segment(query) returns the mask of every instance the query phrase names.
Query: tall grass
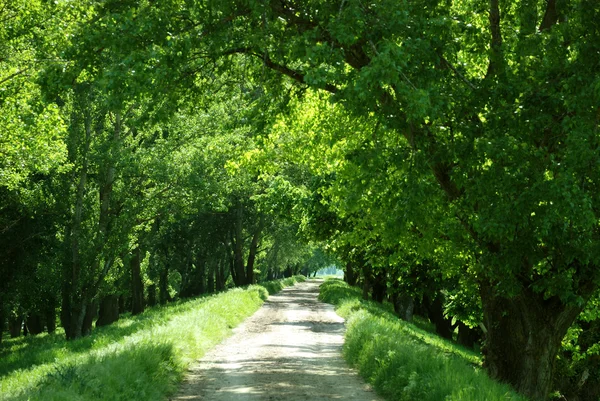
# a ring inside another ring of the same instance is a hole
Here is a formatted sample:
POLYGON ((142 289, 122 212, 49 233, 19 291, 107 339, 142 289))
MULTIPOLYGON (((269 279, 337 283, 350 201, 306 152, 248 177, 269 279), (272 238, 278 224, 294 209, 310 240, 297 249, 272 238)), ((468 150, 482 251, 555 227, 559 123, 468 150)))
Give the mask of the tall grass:
MULTIPOLYGON (((268 296, 269 292, 263 285, 254 285, 244 289, 235 289, 219 294, 176 303, 165 307, 152 308, 139 316, 123 318, 111 325, 96 329, 92 335, 78 340, 67 342, 61 333, 8 340, 0 346, 0 401, 72 400, 80 401, 91 400, 105 401, 136 400, 163 400, 165 396, 174 392, 191 362, 203 356, 205 352, 229 335, 231 329, 256 311, 268 296)), ((279 289, 304 279, 300 277, 283 280, 279 289)), ((266 285, 272 289, 280 284, 272 282, 266 285)))
POLYGON ((387 308, 379 304, 362 300, 360 291, 339 280, 328 280, 321 286, 320 299, 326 302, 334 304, 339 315, 347 319, 347 328, 344 346, 344 356, 352 366, 357 367, 361 375, 382 395, 388 400, 451 401, 526 401, 525 398, 515 393, 508 386, 491 380, 481 368, 481 360, 480 356, 432 333, 400 320, 387 308))

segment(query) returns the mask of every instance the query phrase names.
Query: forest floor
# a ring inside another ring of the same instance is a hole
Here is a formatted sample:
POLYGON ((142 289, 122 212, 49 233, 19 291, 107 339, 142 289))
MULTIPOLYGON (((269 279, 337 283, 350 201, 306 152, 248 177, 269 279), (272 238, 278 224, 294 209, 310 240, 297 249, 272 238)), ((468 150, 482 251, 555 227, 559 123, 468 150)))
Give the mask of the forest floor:
POLYGON ((270 296, 261 309, 234 330, 234 334, 207 354, 196 364, 192 365, 180 390, 171 400, 183 401, 200 400, 212 401, 223 400, 231 401, 260 400, 276 401, 327 400, 375 401, 380 399, 353 370, 348 367, 341 354, 344 330, 344 320, 335 313, 332 306, 316 300, 322 280, 310 280, 285 289, 276 295, 270 296))

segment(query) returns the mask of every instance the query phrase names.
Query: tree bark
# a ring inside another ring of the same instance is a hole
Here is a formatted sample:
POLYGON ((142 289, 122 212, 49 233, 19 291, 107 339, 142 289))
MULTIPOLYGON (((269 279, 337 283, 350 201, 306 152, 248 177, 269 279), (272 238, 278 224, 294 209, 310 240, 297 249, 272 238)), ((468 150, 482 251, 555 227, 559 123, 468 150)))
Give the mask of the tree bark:
POLYGON ((427 310, 430 321, 435 325, 436 329, 436 333, 443 337, 451 340, 454 328, 452 325, 451 319, 449 319, 444 315, 443 302, 442 296, 437 293, 435 297, 432 301, 429 296, 425 295, 423 299, 425 306, 427 310))
POLYGON ((481 331, 477 328, 471 328, 462 322, 458 321, 458 331, 457 342, 462 345, 466 347, 473 348, 477 343, 481 341, 481 331))
POLYGON ((380 303, 384 303, 383 302, 386 296, 387 290, 386 276, 385 271, 379 271, 377 274, 373 275, 372 290, 372 300, 380 303))
POLYGON ((43 311, 43 316, 46 326, 48 333, 53 333, 56 329, 56 304, 57 302, 55 296, 49 296, 43 311))
POLYGON ((169 271, 168 266, 164 266, 160 273, 159 278, 159 304, 164 305, 170 300, 170 296, 168 290, 168 275, 169 271))
POLYGON ((156 292, 157 292, 156 286, 155 284, 151 284, 148 288, 148 305, 151 306, 155 306, 157 302, 156 292))
POLYGON ((253 235, 249 250, 249 253, 246 268, 246 284, 255 284, 254 271, 254 267, 257 254, 258 247, 264 225, 264 217, 265 216, 261 215, 257 226, 253 235))
POLYGON ((92 329, 93 322, 97 315, 98 306, 97 301, 91 301, 85 306, 83 316, 81 320, 81 332, 78 337, 85 336, 89 335, 91 333, 92 329))
POLYGON ((96 322, 96 327, 99 327, 111 324, 119 319, 119 296, 112 294, 106 296, 102 298, 99 309, 98 318, 96 322))
POLYGON ((414 314, 414 309, 415 303, 413 297, 406 295, 402 295, 395 292, 392 296, 392 302, 396 313, 403 321, 411 322, 414 314))
POLYGON ((80 296, 81 292, 80 274, 81 270, 80 240, 82 227, 83 211, 85 193, 85 189, 87 184, 89 160, 88 155, 91 143, 92 133, 92 118, 84 104, 84 125, 85 137, 82 152, 82 165, 79 172, 74 211, 69 229, 68 230, 70 242, 70 260, 66 262, 63 268, 62 287, 62 296, 61 321, 64 328, 67 340, 81 337, 83 320, 85 313, 85 299, 80 296))
POLYGON ((215 266, 211 266, 208 271, 207 284, 207 293, 214 293, 215 291, 215 277, 216 273, 215 270, 215 266))
POLYGON ((244 244, 243 231, 243 206, 240 202, 237 206, 235 213, 234 234, 233 244, 234 254, 234 270, 235 274, 233 275, 235 286, 241 286, 247 284, 246 280, 245 267, 243 257, 243 248, 244 244))
POLYGON ((9 333, 11 338, 16 338, 20 336, 21 334, 22 325, 23 321, 23 317, 22 316, 18 316, 16 317, 12 317, 8 319, 9 333))
POLYGON ((206 291, 206 266, 202 261, 200 258, 198 258, 196 264, 198 271, 198 287, 199 295, 205 293, 206 291))
POLYGON ((481 294, 484 313, 484 323, 487 329, 484 351, 484 364, 492 378, 509 383, 519 392, 536 401, 546 400, 550 392, 556 358, 562 340, 571 324, 581 311, 581 307, 565 305, 557 296, 545 300, 543 294, 538 294, 526 287, 516 297, 508 298, 495 294, 493 285, 481 285, 481 294))
POLYGON ((354 264, 351 262, 347 262, 345 267, 344 274, 344 280, 347 284, 351 286, 355 286, 357 283, 358 279, 358 275, 356 271, 355 272, 354 264))
POLYGON ((33 335, 37 335, 42 333, 44 328, 43 322, 41 316, 37 313, 32 313, 27 317, 26 322, 27 327, 29 334, 33 335))
POLYGON ((0 298, 0 345, 2 342, 2 340, 5 327, 5 316, 3 303, 2 302, 0 298))
POLYGON ((224 291, 226 286, 224 272, 224 265, 223 261, 219 260, 217 260, 214 266, 215 278, 216 292, 224 291))
POLYGON ((144 311, 144 288, 142 279, 141 274, 141 261, 140 248, 138 245, 132 252, 132 256, 130 261, 132 293, 132 315, 138 315, 144 311))

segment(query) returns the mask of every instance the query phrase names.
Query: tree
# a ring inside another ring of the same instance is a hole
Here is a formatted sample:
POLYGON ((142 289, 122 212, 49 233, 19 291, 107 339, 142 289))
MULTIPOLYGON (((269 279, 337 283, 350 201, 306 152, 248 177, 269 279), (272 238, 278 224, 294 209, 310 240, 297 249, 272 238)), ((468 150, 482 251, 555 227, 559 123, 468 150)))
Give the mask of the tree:
POLYGON ((598 50, 598 5, 587 0, 567 2, 520 2, 508 4, 429 1, 425 3, 392 2, 366 3, 358 1, 245 3, 224 6, 221 15, 202 27, 219 38, 215 56, 241 53, 255 57, 267 67, 303 84, 333 92, 333 99, 358 116, 376 116, 383 129, 397 133, 399 141, 410 148, 415 168, 431 177, 443 194, 443 207, 464 230, 450 233, 455 243, 470 242, 476 262, 474 273, 483 302, 484 320, 487 332, 485 365, 492 376, 512 384, 518 390, 534 399, 545 399, 550 390, 555 358, 564 335, 599 284, 597 169, 598 85, 594 56, 598 50), (235 21, 236 30, 230 29, 230 21, 235 21))

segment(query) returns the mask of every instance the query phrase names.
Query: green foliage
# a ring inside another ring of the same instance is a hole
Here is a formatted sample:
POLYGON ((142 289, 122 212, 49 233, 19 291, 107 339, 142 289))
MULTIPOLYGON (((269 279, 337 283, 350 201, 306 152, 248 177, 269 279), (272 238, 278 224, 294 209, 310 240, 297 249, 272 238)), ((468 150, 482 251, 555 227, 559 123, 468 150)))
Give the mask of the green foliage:
POLYGON ((385 397, 392 400, 474 400, 526 400, 521 396, 517 395, 505 385, 500 384, 490 379, 480 367, 481 362, 479 356, 433 334, 418 328, 412 324, 401 321, 388 310, 376 303, 363 301, 359 290, 351 287, 339 280, 328 280, 321 286, 320 299, 335 305, 337 313, 347 319, 347 328, 343 354, 350 364, 357 367, 361 375, 385 397))
MULTIPOLYGON (((268 290, 259 284, 243 289, 235 289, 216 295, 178 302, 168 306, 149 309, 141 315, 123 318, 111 325, 99 328, 90 336, 67 342, 60 333, 33 337, 23 337, 7 341, 0 346, 0 401, 32 400, 130 400, 142 397, 148 400, 162 400, 168 394, 173 393, 186 368, 229 334, 231 329, 257 310, 268 296, 268 290)), ((301 276, 270 283, 270 290, 279 289, 303 280, 301 276)))

